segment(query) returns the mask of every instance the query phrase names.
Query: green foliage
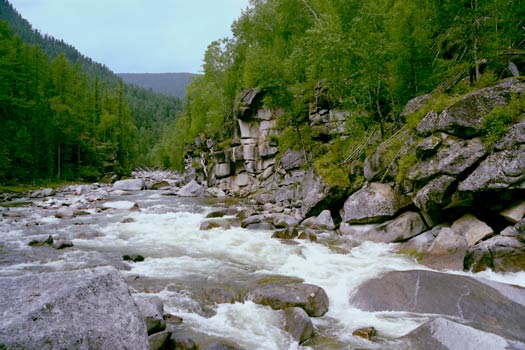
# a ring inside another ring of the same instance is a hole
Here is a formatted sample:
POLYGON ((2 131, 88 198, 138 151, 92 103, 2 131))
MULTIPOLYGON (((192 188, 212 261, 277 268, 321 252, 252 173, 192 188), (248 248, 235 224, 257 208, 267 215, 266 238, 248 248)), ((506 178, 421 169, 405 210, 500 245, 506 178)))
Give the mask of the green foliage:
MULTIPOLYGON (((308 114, 313 111, 338 108, 350 111, 349 132, 357 154, 362 155, 364 139, 370 130, 380 130, 382 139, 393 134, 402 127, 401 109, 410 98, 430 92, 434 95, 426 107, 407 117, 406 121, 412 130, 429 111, 439 112, 459 96, 476 87, 485 86, 508 75, 507 62, 499 53, 509 48, 522 51, 525 47, 525 5, 522 0, 508 2, 502 0, 482 1, 350 0, 251 0, 250 5, 232 25, 233 37, 212 42, 204 54, 203 74, 189 86, 183 112, 177 121, 172 120, 164 129, 159 141, 152 149, 151 159, 155 165, 182 168, 186 148, 200 133, 219 140, 233 137, 236 99, 244 89, 258 87, 265 93, 264 105, 271 108, 282 108, 285 112, 279 119, 279 128, 285 131, 279 139, 279 149, 293 148, 302 151, 309 160, 322 155, 326 159, 318 161, 336 172, 338 162, 314 146, 308 121, 308 114)), ((142 135, 145 131, 139 127, 138 134, 142 135)))
POLYGON ((433 94, 423 107, 410 114, 406 116, 406 124, 409 129, 415 130, 420 121, 430 112, 440 113, 447 107, 458 101, 461 97, 460 95, 452 96, 442 93, 437 93, 433 94))
POLYGON ((398 171, 396 175, 396 182, 398 183, 402 183, 406 178, 408 174, 413 167, 418 161, 418 160, 414 151, 411 151, 407 153, 402 155, 399 160, 397 166, 398 164, 398 171))
POLYGON ((510 125, 519 121, 519 119, 523 117, 525 113, 525 99, 522 95, 521 97, 513 96, 509 104, 508 105, 495 107, 490 113, 486 115, 483 122, 482 137, 484 144, 491 148, 497 143, 502 140, 503 137, 506 133, 510 125))

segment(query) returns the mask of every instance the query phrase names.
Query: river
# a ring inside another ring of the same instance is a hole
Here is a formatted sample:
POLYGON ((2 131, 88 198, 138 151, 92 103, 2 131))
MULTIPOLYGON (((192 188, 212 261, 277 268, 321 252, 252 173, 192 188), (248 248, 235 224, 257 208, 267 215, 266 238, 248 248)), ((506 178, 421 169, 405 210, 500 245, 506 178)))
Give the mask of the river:
MULTIPOLYGON (((199 226, 208 213, 220 207, 231 206, 218 200, 181 198, 164 196, 158 191, 139 191, 128 195, 111 193, 103 201, 105 210, 101 210, 101 202, 84 206, 85 215, 64 219, 54 218, 59 205, 76 201, 77 196, 72 193, 36 200, 20 199, 20 206, 2 208, 3 217, 0 223, 0 276, 76 269, 107 265, 114 265, 123 272, 134 294, 156 295, 164 301, 165 311, 184 318, 182 330, 195 337, 215 336, 228 339, 247 349, 275 350, 290 349, 352 349, 362 347, 369 349, 403 349, 403 345, 393 339, 409 332, 428 320, 430 315, 388 312, 363 312, 349 305, 349 297, 359 284, 386 271, 395 270, 427 269, 411 258, 393 252, 394 245, 367 243, 357 247, 345 246, 345 242, 328 234, 317 242, 295 240, 290 244, 271 238, 272 232, 261 230, 247 230, 242 228, 199 230, 199 226), (212 294, 242 297, 249 286, 262 279, 279 278, 275 276, 296 277, 326 289, 330 302, 329 311, 324 317, 312 319, 318 335, 302 347, 282 330, 281 321, 277 312, 249 301, 217 304, 212 294), (44 247, 29 247, 28 242, 35 239, 43 239, 50 235, 72 240, 75 247, 61 250, 44 247), (374 326, 380 334, 379 342, 369 342, 351 335, 356 328, 374 326), (123 254, 142 254, 146 261, 134 263, 121 260, 123 254), (129 211, 135 202, 141 211, 129 211)), ((476 275, 493 280, 525 286, 525 273, 503 274, 484 272, 476 275)))

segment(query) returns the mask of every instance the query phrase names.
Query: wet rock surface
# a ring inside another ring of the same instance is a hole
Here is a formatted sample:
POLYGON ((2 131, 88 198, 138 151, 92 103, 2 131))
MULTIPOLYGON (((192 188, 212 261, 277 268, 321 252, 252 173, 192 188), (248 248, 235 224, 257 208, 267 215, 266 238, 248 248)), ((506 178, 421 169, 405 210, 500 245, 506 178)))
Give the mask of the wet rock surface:
POLYGON ((309 316, 318 317, 323 316, 328 310, 329 302, 325 291, 321 288, 317 286, 309 284, 286 284, 284 285, 272 283, 268 283, 253 288, 249 291, 248 298, 255 303, 268 306, 277 310, 292 307, 301 307, 309 316))
POLYGON ((525 332, 521 325, 521 321, 525 316, 525 305, 514 301, 515 297, 510 298, 505 295, 517 294, 523 297, 525 293, 525 289, 496 283, 487 284, 470 277, 457 275, 452 275, 429 271, 418 270, 416 271, 397 271, 389 272, 378 278, 370 280, 362 284, 350 298, 350 303, 363 310, 370 311, 401 311, 444 315, 456 318, 486 332, 497 334, 505 338, 525 342, 525 332), (501 293, 499 287, 506 292, 501 293))

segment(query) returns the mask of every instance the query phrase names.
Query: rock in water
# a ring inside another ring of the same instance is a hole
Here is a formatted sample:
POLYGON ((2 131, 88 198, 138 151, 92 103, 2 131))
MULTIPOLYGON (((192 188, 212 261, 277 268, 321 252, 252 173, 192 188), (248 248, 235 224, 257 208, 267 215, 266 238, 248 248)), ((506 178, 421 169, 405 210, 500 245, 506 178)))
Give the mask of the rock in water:
POLYGON ((453 350, 483 350, 506 349, 522 349, 524 344, 520 342, 514 342, 492 333, 487 333, 472 327, 455 322, 442 318, 437 318, 424 324, 400 339, 410 342, 411 348, 418 349, 453 350))
POLYGON ((203 195, 204 193, 204 188, 194 180, 192 180, 178 191, 177 194, 182 197, 199 197, 203 195))
POLYGON ((36 274, 16 277, 0 277, 0 313, 2 317, 0 321, 0 342, 9 349, 40 349, 44 350, 67 349, 114 349, 143 350, 150 349, 145 325, 141 315, 129 292, 128 288, 119 272, 114 267, 98 267, 100 268, 72 271, 36 274))
POLYGON ((283 314, 285 322, 285 330, 292 335, 292 337, 300 343, 314 336, 314 330, 313 325, 311 320, 303 309, 296 307, 291 307, 283 310, 283 314))
POLYGON ((132 191, 138 191, 144 189, 145 185, 145 183, 143 179, 128 179, 124 180, 116 181, 113 185, 113 190, 132 191))
POLYGON ((466 276, 454 275, 429 271, 412 270, 414 271, 391 271, 378 278, 367 281, 361 285, 350 299, 351 305, 366 311, 378 312, 383 311, 399 311, 432 314, 439 314, 457 318, 479 329, 522 342, 525 341, 525 330, 522 325, 525 318, 524 288, 493 282, 485 282, 466 276))
POLYGON ((281 285, 271 283, 267 283, 256 287, 249 292, 249 297, 253 302, 257 304, 269 306, 273 309, 278 310, 290 307, 299 307, 305 310, 309 316, 318 317, 322 316, 328 311, 329 301, 326 292, 321 287, 310 284, 300 284, 302 283, 281 285))

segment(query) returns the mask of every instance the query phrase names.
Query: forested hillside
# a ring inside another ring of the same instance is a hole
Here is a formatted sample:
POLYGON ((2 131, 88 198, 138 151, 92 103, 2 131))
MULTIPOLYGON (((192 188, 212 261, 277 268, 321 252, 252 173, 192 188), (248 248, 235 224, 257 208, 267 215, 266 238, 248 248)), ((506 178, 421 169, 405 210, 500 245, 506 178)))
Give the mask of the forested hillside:
POLYGON ((233 37, 217 40, 209 45, 204 58, 204 75, 194 80, 188 88, 184 114, 173 128, 164 135, 161 150, 165 164, 180 166, 185 145, 199 135, 226 140, 234 135, 232 122, 241 90, 258 87, 265 93, 264 104, 269 108, 281 107, 285 112, 279 119, 280 128, 285 129, 279 146, 301 148, 310 159, 325 158, 327 164, 340 165, 358 140, 364 138, 371 129, 377 128, 383 138, 400 129, 407 122, 401 115, 402 108, 410 98, 433 91, 436 102, 495 82, 525 69, 525 2, 521 0, 447 0, 443 1, 389 0, 265 0, 252 0, 249 7, 232 25, 233 37), (312 133, 308 124, 309 110, 340 109, 348 111, 347 127, 352 137, 340 139, 336 147, 327 148, 311 147, 312 133))
POLYGON ((155 92, 171 96, 175 96, 181 99, 185 99, 186 88, 192 79, 197 74, 185 73, 118 73, 117 75, 124 80, 125 83, 129 84, 133 84, 146 89, 150 89, 155 92))
POLYGON ((45 180, 71 180, 76 179, 95 180, 107 174, 125 175, 135 166, 152 164, 156 155, 155 146, 166 125, 174 120, 181 107, 179 98, 159 94, 131 85, 124 84, 113 72, 79 53, 75 48, 49 36, 44 37, 32 29, 29 23, 21 17, 7 1, 0 0, 0 18, 9 21, 0 23, 0 132, 2 138, 0 164, 0 183, 12 183, 45 180))

